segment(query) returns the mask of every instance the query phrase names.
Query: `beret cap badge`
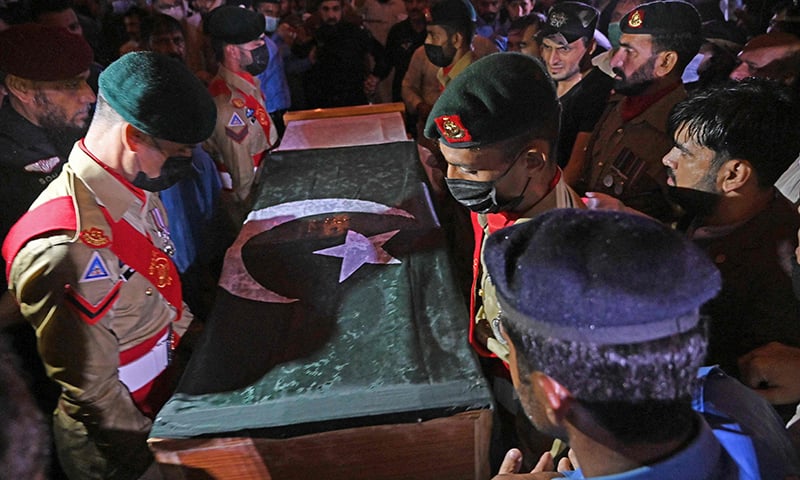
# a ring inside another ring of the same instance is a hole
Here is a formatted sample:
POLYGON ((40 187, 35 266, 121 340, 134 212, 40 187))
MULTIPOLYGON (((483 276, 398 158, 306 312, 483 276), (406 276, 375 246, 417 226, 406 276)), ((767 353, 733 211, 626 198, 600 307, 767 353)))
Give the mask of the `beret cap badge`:
POLYGON ((641 10, 637 10, 630 15, 628 23, 629 27, 634 28, 638 28, 642 26, 644 21, 644 14, 641 10))
POLYGON ((562 27, 563 25, 567 23, 568 19, 565 13, 561 12, 554 12, 550 18, 550 23, 553 27, 558 28, 562 27))
POLYGON ((435 119, 436 122, 442 134, 448 141, 454 143, 471 141, 472 139, 471 135, 462 122, 459 115, 444 115, 435 119))

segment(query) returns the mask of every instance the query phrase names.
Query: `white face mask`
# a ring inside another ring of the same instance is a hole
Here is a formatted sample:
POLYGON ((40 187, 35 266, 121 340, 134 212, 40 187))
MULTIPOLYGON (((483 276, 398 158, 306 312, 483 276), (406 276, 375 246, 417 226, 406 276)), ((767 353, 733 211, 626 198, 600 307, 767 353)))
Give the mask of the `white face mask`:
POLYGON ((179 21, 183 20, 186 16, 186 13, 182 5, 177 5, 164 9, 159 9, 160 12, 169 16, 179 21))
POLYGON ((266 15, 264 15, 265 19, 265 31, 268 33, 272 33, 276 31, 278 27, 279 23, 279 18, 266 15))

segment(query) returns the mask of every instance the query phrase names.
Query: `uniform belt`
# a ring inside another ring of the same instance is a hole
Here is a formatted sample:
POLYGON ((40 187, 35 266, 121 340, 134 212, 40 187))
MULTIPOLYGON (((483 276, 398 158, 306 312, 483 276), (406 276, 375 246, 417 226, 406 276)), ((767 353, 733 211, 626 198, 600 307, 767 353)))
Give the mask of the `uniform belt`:
POLYGON ((125 384, 132 393, 147 385, 157 377, 165 370, 169 363, 170 344, 171 329, 168 328, 164 331, 160 332, 156 336, 160 335, 153 346, 153 347, 141 355, 118 368, 118 373, 120 381, 125 384))

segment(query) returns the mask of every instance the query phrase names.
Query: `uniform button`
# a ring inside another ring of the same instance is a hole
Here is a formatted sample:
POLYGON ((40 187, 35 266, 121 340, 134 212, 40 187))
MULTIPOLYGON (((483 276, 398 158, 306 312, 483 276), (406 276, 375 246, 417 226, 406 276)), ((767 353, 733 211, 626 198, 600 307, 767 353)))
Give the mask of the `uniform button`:
POLYGON ((714 261, 715 263, 720 264, 725 262, 726 260, 726 255, 724 254, 719 254, 715 256, 714 261))
POLYGON ((619 134, 623 133, 623 129, 621 128, 620 128, 616 130, 616 133, 619 134))
POLYGON ((484 295, 484 291, 483 289, 479 289, 478 291, 478 295, 481 297, 485 296, 484 295))
POLYGON ((145 291, 145 295, 150 296, 152 296, 153 292, 152 288, 148 287, 145 291))
POLYGON ((601 167, 604 165, 604 162, 598 162, 598 166, 601 167))

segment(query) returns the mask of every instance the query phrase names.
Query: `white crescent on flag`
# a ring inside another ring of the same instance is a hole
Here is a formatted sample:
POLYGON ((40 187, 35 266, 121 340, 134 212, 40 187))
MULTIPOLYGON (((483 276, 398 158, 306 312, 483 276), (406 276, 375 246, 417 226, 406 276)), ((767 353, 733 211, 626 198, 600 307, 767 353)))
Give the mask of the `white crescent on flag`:
POLYGON ((394 208, 375 202, 354 199, 327 198, 305 200, 285 203, 253 211, 249 214, 237 238, 226 254, 219 285, 232 294, 246 299, 269 303, 291 303, 299 299, 286 297, 264 287, 250 275, 242 259, 242 247, 253 237, 288 222, 302 218, 331 213, 350 212, 400 216, 414 219, 414 215, 402 209, 394 208))

